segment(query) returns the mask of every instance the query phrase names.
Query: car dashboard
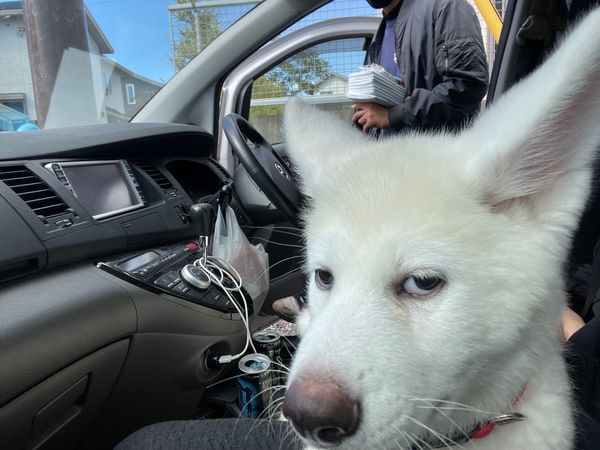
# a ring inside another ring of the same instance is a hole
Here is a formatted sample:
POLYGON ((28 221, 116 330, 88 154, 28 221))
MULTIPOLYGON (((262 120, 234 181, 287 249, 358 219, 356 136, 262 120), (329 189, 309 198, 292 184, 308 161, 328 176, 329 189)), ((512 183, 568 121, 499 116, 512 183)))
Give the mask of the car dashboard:
MULTIPOLYGON (((228 367, 209 367, 207 363, 211 355, 229 353, 244 346, 245 330, 234 307, 214 286, 200 293, 179 280, 180 268, 197 258, 197 242, 189 213, 192 203, 216 201, 223 186, 231 185, 231 177, 211 156, 215 146, 212 134, 191 125, 157 124, 116 124, 1 135, 0 153, 0 342, 0 434, 3 448, 111 448, 134 429, 158 421, 202 416, 204 393, 208 384, 219 378, 228 367)), ((272 315, 253 315, 254 329, 273 321, 272 315)), ((246 220, 242 205, 232 203, 240 222, 246 220)), ((269 296, 281 295, 272 276, 269 296)), ((289 290, 287 278, 282 275, 280 285, 289 290)))
POLYGON ((229 180, 228 175, 210 156, 214 145, 212 135, 190 126, 175 126, 165 134, 164 126, 156 126, 162 130, 153 138, 147 134, 153 128, 145 126, 142 133, 133 132, 124 146, 122 127, 116 127, 113 135, 104 127, 98 127, 98 135, 88 130, 85 152, 77 149, 65 150, 69 141, 60 134, 50 133, 45 137, 51 142, 42 146, 51 148, 46 154, 34 155, 30 158, 0 161, 0 205, 5 213, 0 220, 5 231, 0 258, 0 282, 45 268, 162 241, 182 239, 193 236, 189 218, 189 209, 192 203, 216 193, 229 180), (160 156, 162 140, 170 147, 162 151, 170 157, 160 156), (61 151, 52 151, 52 146, 58 147, 61 151))

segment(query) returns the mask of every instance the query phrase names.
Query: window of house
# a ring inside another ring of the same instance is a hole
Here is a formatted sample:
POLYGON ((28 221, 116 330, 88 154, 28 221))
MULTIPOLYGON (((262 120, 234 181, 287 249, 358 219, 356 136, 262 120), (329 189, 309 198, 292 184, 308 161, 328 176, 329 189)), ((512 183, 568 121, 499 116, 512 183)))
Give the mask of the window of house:
POLYGON ((135 89, 135 88, 134 84, 129 83, 125 85, 126 89, 127 101, 130 105, 136 104, 135 89))
POLYGON ((108 96, 112 94, 112 90, 111 79, 110 74, 105 73, 103 74, 103 78, 104 92, 105 96, 108 96))
POLYGON ((27 114, 26 113, 25 101, 20 99, 17 99, 13 100, 0 100, 0 104, 1 104, 18 112, 23 114, 27 114))

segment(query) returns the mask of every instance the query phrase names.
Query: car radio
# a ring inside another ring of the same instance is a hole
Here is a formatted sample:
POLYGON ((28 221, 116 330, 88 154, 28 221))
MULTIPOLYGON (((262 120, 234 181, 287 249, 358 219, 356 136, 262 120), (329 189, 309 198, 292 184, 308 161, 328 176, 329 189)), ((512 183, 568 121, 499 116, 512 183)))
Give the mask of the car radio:
POLYGON ((128 162, 124 160, 106 160, 97 161, 53 162, 45 165, 46 169, 53 173, 64 186, 72 193, 91 216, 96 220, 101 220, 130 211, 144 207, 146 203, 144 195, 136 179, 128 162), (98 195, 99 191, 107 195, 98 195))
MULTIPOLYGON (((201 255, 198 244, 194 242, 189 242, 185 244, 155 248, 117 259, 113 261, 101 262, 97 264, 99 268, 144 289, 157 293, 166 293, 206 307, 227 313, 236 313, 237 309, 231 302, 226 293, 219 287, 213 284, 201 285, 197 283, 191 284, 188 280, 192 278, 180 275, 188 264, 193 264, 201 255)), ((230 291, 230 294, 243 312, 244 306, 243 301, 239 293, 230 291)), ((242 288, 243 293, 248 305, 248 313, 252 315, 253 309, 252 300, 248 293, 242 288)))

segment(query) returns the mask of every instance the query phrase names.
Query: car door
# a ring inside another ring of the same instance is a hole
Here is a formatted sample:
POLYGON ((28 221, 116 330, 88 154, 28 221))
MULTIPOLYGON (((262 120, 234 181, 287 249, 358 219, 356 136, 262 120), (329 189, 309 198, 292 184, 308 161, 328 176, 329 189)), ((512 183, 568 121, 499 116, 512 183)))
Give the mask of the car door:
POLYGON ((366 50, 380 23, 380 17, 345 17, 326 20, 299 29, 270 42, 241 64, 228 76, 223 85, 221 106, 219 116, 217 158, 225 168, 233 169, 234 163, 230 148, 222 128, 223 119, 227 114, 236 113, 247 116, 251 124, 257 128, 270 143, 282 144, 281 123, 283 106, 290 96, 298 95, 321 108, 334 111, 349 118, 350 102, 345 96, 348 74, 356 70, 364 61, 366 50))

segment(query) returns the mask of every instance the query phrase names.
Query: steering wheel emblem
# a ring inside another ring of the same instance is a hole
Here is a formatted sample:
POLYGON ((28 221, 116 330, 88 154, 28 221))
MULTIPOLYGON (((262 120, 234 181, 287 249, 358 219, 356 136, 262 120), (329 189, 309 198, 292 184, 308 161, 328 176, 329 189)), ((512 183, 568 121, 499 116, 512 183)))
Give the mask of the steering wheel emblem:
POLYGON ((286 170, 285 170, 279 162, 275 162, 274 165, 277 171, 288 180, 290 180, 290 177, 286 170))

